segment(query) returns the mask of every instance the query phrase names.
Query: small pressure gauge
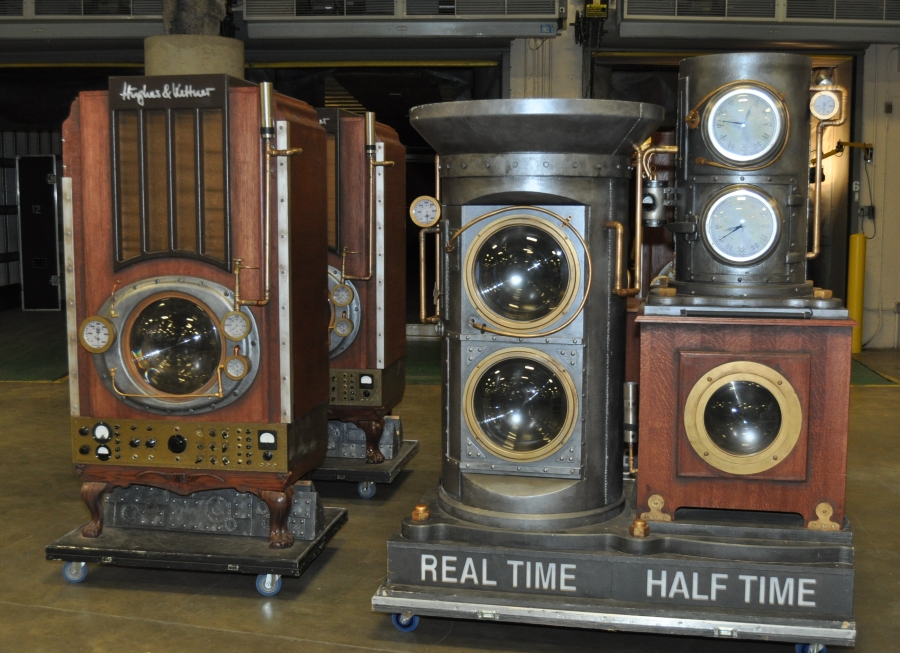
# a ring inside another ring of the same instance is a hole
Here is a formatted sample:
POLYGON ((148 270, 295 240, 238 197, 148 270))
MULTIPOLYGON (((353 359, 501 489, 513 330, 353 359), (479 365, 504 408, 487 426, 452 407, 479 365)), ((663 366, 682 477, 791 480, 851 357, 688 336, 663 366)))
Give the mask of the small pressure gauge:
POLYGON ((225 315, 222 324, 224 333, 229 340, 237 342, 242 340, 249 335, 251 328, 250 322, 247 316, 241 311, 231 311, 225 315))
POLYGON ((432 226, 438 222, 441 216, 441 210, 440 203, 432 197, 428 196, 420 196, 413 201, 410 207, 409 214, 413 222, 420 228, 427 228, 432 226))
POLYGON ((342 307, 349 305, 354 300, 354 293, 352 289, 348 284, 340 283, 333 287, 331 291, 331 301, 335 306, 342 307))
POLYGON ((102 443, 108 442, 112 436, 112 430, 109 425, 103 422, 96 423, 91 430, 91 434, 95 441, 102 443))
POLYGON ((345 317, 343 317, 336 320, 334 326, 334 331, 339 337, 344 338, 352 334, 354 326, 351 320, 345 317))
POLYGON ((249 373, 251 364, 248 358, 238 354, 226 357, 224 370, 227 377, 232 380, 237 381, 241 380, 249 373))
POLYGON ((819 91, 814 94, 810 102, 810 108, 812 115, 821 121, 829 120, 835 117, 840 111, 840 101, 836 93, 829 91, 819 91))
POLYGON ((79 338, 82 345, 86 350, 93 354, 99 354, 107 351, 112 345, 115 340, 116 334, 116 330, 114 324, 106 318, 98 316, 92 316, 87 318, 82 322, 79 334, 79 338))

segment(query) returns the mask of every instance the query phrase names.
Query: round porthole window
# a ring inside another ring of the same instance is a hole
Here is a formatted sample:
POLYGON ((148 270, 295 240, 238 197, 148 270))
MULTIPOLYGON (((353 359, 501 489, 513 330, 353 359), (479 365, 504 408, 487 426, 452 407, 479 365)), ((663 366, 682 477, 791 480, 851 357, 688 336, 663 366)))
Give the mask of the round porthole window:
POLYGON ((580 278, 579 262, 575 248, 560 228, 548 221, 524 215, 517 215, 494 221, 476 235, 468 250, 465 275, 468 294, 476 310, 488 321, 514 330, 525 331, 535 330, 554 323, 571 308, 578 290, 580 278))
POLYGON ((796 392, 784 376, 768 366, 748 361, 737 361, 719 366, 703 375, 692 388, 685 405, 684 419, 687 436, 693 448, 702 459, 715 468, 729 473, 745 475, 759 473, 780 464, 793 450, 799 438, 802 422, 802 411, 796 392))
POLYGON ((563 446, 573 431, 578 412, 577 393, 569 373, 553 359, 541 352, 525 348, 513 348, 503 350, 488 357, 475 368, 465 387, 465 417, 470 430, 481 445, 498 457, 515 461, 538 460, 551 455, 563 446))

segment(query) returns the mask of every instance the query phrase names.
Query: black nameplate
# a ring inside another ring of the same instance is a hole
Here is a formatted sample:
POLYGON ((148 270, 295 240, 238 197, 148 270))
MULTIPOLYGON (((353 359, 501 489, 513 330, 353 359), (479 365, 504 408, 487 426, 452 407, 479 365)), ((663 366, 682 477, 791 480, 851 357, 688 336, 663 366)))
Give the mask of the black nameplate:
POLYGON ((559 551, 544 553, 504 548, 502 553, 490 548, 459 545, 421 544, 395 540, 388 543, 388 580, 391 584, 420 586, 458 591, 470 590, 532 594, 589 599, 599 599, 672 606, 739 610, 749 613, 792 613, 798 616, 851 618, 852 612, 854 575, 852 569, 703 559, 644 557, 559 551))

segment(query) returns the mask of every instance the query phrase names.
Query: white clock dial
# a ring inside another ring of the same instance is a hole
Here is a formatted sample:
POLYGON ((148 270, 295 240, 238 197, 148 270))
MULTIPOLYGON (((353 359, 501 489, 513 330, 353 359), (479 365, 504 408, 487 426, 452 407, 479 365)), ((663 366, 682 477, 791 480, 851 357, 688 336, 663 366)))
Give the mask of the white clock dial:
POLYGON ((228 339, 236 342, 242 340, 247 337, 251 329, 250 322, 246 315, 239 311, 233 311, 226 314, 222 323, 224 333, 228 339))
POLYGON ((840 106, 838 96, 834 93, 830 91, 820 91, 815 94, 811 100, 810 105, 811 112, 818 120, 829 120, 839 113, 840 106))
POLYGON ((353 301, 354 295, 353 290, 347 285, 342 283, 335 286, 331 292, 331 299, 333 304, 337 306, 342 307, 349 305, 353 301))
POLYGON ((353 331, 353 322, 347 318, 343 317, 335 320, 334 329, 335 333, 342 338, 349 336, 353 331))
POLYGON ((738 164, 744 164, 761 160, 775 153, 783 141, 784 130, 783 107, 781 101, 764 89, 752 86, 747 86, 729 90, 709 105, 706 120, 706 134, 711 148, 722 157, 738 164))
POLYGON ((225 362, 225 373, 228 378, 236 381, 245 377, 249 371, 250 367, 250 363, 248 359, 240 355, 234 355, 227 358, 225 362))
POLYGON ((115 328, 112 322, 105 318, 98 316, 93 316, 86 319, 81 325, 80 340, 83 347, 92 353, 102 353, 108 350, 112 344, 115 338, 115 328))
POLYGON ((97 424, 93 427, 92 434, 93 438, 98 442, 105 442, 111 440, 111 432, 109 426, 103 422, 97 424))
POLYGON ((441 215, 441 208, 439 202, 434 198, 427 196, 420 196, 414 200, 410 207, 410 216, 413 222, 418 226, 422 228, 430 227, 437 223, 441 215))
POLYGON ((740 264, 749 264, 759 260, 774 248, 779 234, 779 217, 773 202, 761 192, 747 188, 740 188, 732 190, 727 190, 716 198, 708 208, 704 218, 704 234, 707 244, 715 254, 729 263, 740 264))

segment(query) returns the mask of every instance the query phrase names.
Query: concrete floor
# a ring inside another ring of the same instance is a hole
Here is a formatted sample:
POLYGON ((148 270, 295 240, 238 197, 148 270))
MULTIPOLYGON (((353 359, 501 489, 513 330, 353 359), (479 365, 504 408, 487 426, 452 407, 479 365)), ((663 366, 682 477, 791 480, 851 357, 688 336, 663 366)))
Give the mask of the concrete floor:
MULTIPOLYGON (((385 575, 386 541, 423 492, 439 483, 439 386, 408 386, 406 399, 396 412, 402 416, 407 437, 421 440, 421 453, 392 486, 380 486, 374 500, 358 499, 354 484, 318 483, 326 504, 349 508, 349 522, 300 579, 285 579, 282 593, 268 600, 255 593, 253 576, 147 570, 92 566, 86 582, 75 586, 63 581, 60 563, 44 560, 44 546, 87 520, 69 455, 66 384, 0 383, 0 411, 5 427, 0 430, 0 513, 0 651, 147 653, 179 651, 228 653, 273 649, 313 652, 340 651, 448 652, 453 651, 528 652, 665 652, 793 653, 790 645, 640 635, 508 624, 425 619, 414 633, 402 634, 393 627, 388 616, 370 612, 370 598, 385 575)), ((900 650, 900 450, 896 441, 900 420, 900 387, 866 388, 852 389, 848 512, 855 531, 857 558, 856 614, 859 636, 856 652, 869 653, 900 650)), ((876 357, 889 366, 900 364, 900 351, 876 357)))

